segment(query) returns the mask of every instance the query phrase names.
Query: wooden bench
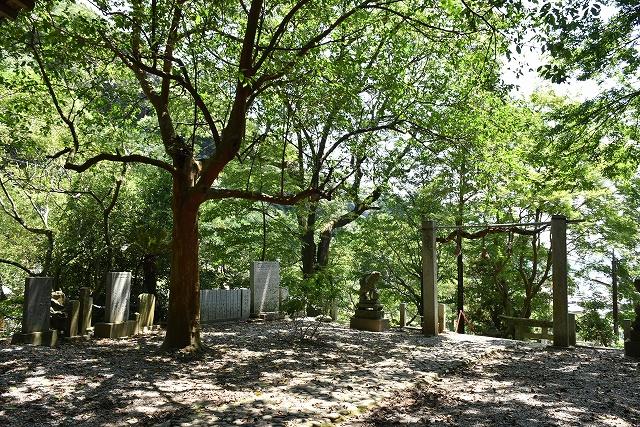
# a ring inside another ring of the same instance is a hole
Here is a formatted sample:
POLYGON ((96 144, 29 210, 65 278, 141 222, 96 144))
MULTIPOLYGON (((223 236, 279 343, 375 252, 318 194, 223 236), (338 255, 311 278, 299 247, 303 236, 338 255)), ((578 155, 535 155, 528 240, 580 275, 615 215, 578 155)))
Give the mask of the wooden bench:
MULTIPOLYGON (((543 339, 553 341, 553 336, 552 332, 553 328, 553 321, 547 320, 520 318, 501 315, 500 317, 503 319, 508 326, 513 326, 514 330, 514 339, 519 340, 523 340, 532 339, 541 340, 543 339), (540 328, 541 332, 532 332, 530 328, 540 328)), ((576 333, 575 314, 569 313, 569 336, 570 344, 575 346, 576 342, 576 333)))

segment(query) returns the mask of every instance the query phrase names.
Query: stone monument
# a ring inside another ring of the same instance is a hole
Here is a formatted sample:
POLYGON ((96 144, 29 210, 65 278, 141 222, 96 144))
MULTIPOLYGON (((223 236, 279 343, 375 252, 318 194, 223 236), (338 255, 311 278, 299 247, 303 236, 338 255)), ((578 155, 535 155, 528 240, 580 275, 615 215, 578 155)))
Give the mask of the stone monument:
POLYGON ((250 295, 251 317, 262 317, 277 316, 280 310, 281 291, 279 286, 280 282, 280 269, 279 262, 275 261, 254 261, 251 266, 250 276, 251 290, 250 295))
POLYGON ((129 320, 129 310, 131 279, 131 272, 108 272, 106 275, 106 293, 105 316, 105 322, 96 323, 94 329, 94 336, 97 338, 114 338, 132 336, 138 332, 138 320, 129 320))
POLYGON ((376 285, 380 278, 380 273, 375 271, 366 275, 360 279, 359 301, 356 307, 355 315, 350 319, 350 328, 355 329, 376 332, 380 332, 389 329, 389 320, 384 318, 383 306, 379 302, 379 294, 376 285))
POLYGON ((57 343, 58 335, 57 330, 50 330, 50 313, 53 279, 49 277, 28 277, 25 282, 23 312, 21 333, 14 334, 12 338, 12 344, 28 344, 53 346, 57 343))
POLYGON ((80 297, 80 302, 79 325, 79 334, 83 336, 88 335, 88 329, 90 329, 92 324, 92 318, 93 298, 91 294, 91 290, 87 287, 83 287, 79 289, 80 297))
MULTIPOLYGON (((635 307, 635 319, 631 326, 629 330, 628 335, 624 343, 624 347, 625 355, 629 357, 640 358, 640 302, 635 307)), ((636 278, 634 282, 634 286, 636 291, 640 293, 640 278, 636 278)))

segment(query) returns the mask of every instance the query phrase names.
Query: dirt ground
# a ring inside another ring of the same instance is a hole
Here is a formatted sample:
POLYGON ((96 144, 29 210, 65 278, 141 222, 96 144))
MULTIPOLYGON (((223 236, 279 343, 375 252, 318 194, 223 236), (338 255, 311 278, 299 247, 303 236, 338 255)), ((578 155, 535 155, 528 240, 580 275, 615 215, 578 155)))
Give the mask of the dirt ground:
POLYGON ((197 359, 160 353, 161 332, 128 339, 67 343, 57 348, 0 345, 0 425, 15 426, 38 425, 80 425, 101 426, 124 425, 263 425, 310 425, 466 425, 640 425, 640 407, 638 361, 625 359, 620 351, 581 348, 561 351, 505 340, 449 334, 429 339, 412 330, 381 333, 354 331, 339 325, 323 325, 314 339, 301 341, 291 322, 225 324, 205 327, 202 340, 212 349, 197 359))
POLYGON ((640 426, 640 390, 639 361, 625 358, 621 351, 587 348, 564 350, 536 347, 507 348, 476 364, 457 370, 453 373, 429 382, 423 382, 413 389, 384 403, 350 425, 367 426, 398 425, 481 426, 640 426))

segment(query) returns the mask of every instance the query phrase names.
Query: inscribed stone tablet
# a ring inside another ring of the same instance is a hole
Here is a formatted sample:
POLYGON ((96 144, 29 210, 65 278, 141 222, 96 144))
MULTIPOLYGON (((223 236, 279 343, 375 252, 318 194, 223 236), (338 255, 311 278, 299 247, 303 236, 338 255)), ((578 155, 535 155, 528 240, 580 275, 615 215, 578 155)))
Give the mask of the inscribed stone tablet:
POLYGON ((267 312, 275 312, 279 311, 280 290, 279 291, 280 275, 279 261, 257 261, 252 263, 251 275, 251 314, 257 314, 267 312))
POLYGON ((22 333, 45 332, 49 330, 50 318, 51 297, 53 282, 53 278, 47 277, 28 277, 25 282, 24 303, 23 308, 22 329, 22 333))
POLYGON ((128 320, 129 314, 130 287, 131 285, 131 272, 110 272, 106 274, 106 292, 105 321, 108 323, 120 323, 128 320))

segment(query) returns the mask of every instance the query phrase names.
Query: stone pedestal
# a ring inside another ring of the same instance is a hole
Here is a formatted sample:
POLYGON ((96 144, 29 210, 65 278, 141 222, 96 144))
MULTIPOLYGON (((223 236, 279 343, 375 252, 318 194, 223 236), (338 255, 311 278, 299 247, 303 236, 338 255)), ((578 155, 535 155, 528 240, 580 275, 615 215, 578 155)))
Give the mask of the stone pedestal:
POLYGON ((384 318, 383 306, 379 302, 379 295, 376 286, 376 284, 380 277, 380 273, 373 272, 363 277, 360 281, 359 302, 356 306, 356 310, 354 315, 350 321, 350 328, 355 329, 376 332, 384 331, 389 329, 389 320, 384 318))
POLYGON ((58 338, 58 330, 49 330, 44 332, 20 333, 14 334, 12 337, 11 344, 20 345, 24 344, 37 345, 41 345, 46 346, 53 347, 57 344, 58 338))
POLYGON ((390 326, 388 319, 366 319, 362 318, 352 317, 350 320, 350 328, 359 330, 375 332, 380 332, 388 330, 390 326))
POLYGON ((115 323, 107 323, 101 322, 95 324, 94 335, 97 338, 117 338, 133 336, 137 334, 139 330, 138 321, 136 320, 129 320, 125 322, 115 323))

